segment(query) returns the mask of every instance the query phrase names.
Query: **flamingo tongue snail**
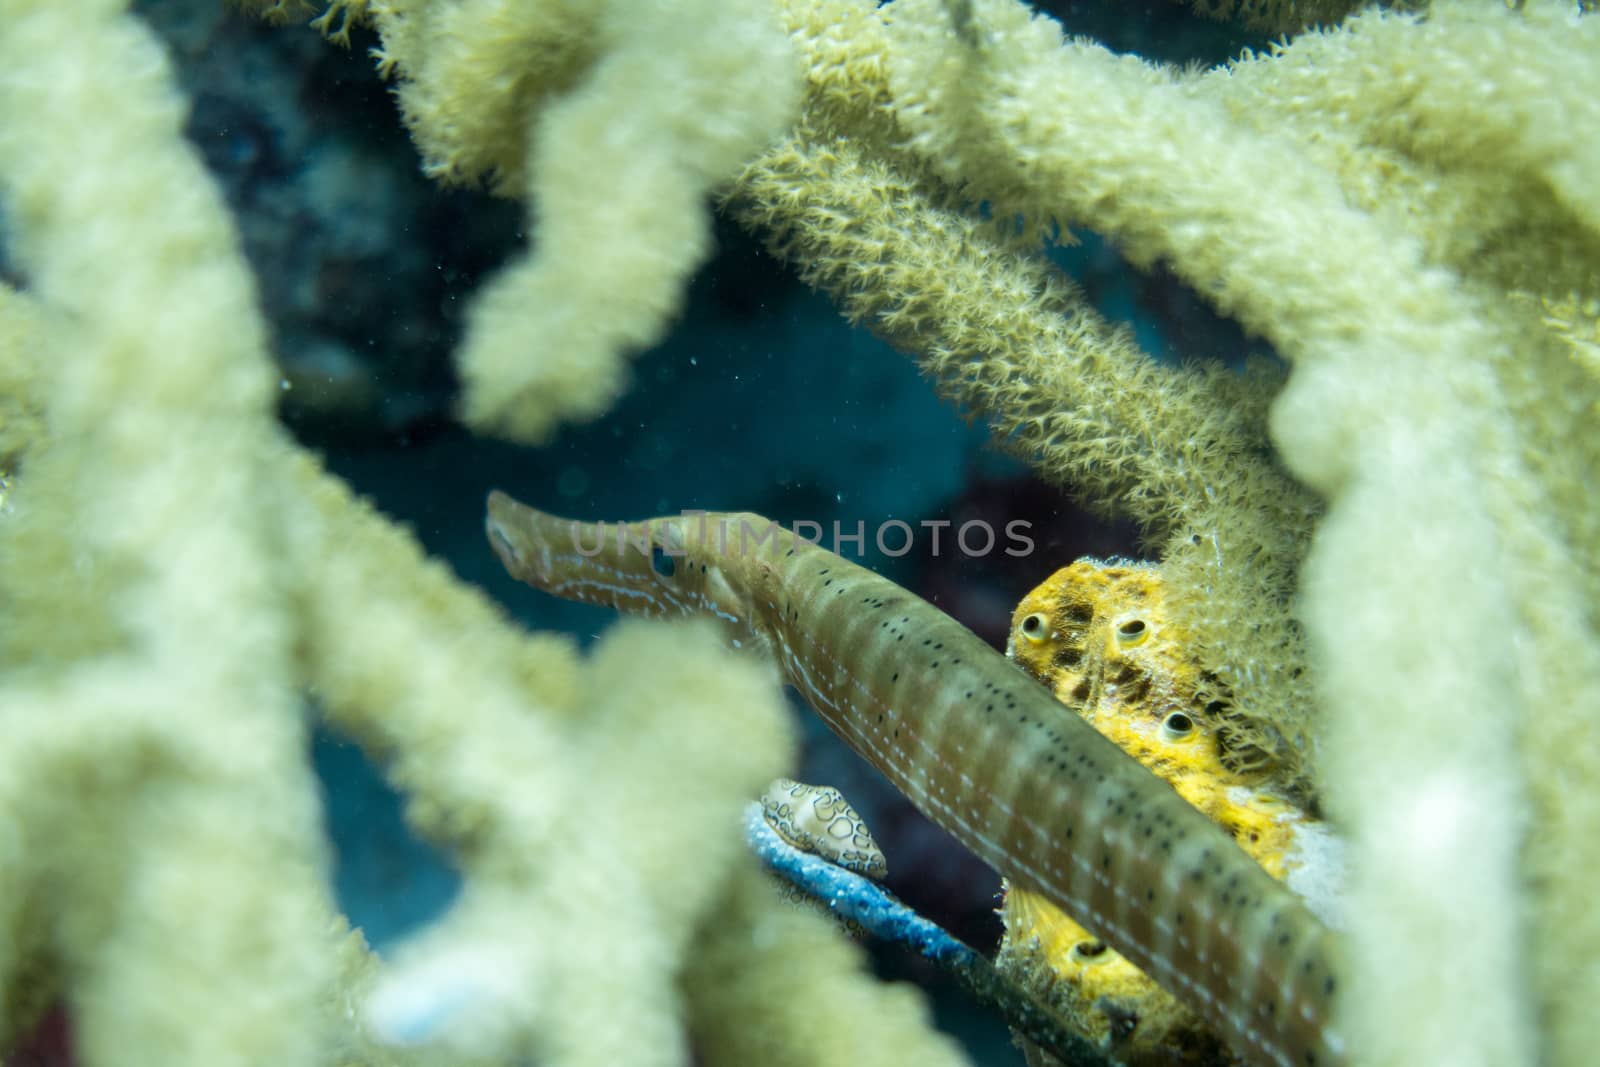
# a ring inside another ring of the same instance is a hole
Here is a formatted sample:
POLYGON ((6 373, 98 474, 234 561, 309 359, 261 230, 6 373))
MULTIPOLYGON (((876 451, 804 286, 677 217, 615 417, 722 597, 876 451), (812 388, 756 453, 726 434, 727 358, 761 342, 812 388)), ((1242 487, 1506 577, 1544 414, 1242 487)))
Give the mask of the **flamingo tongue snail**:
POLYGON ((917 808, 1003 875, 1069 912, 1204 1017, 1245 1061, 1265 1067, 1331 1067, 1346 1060, 1334 1019, 1336 948, 1334 936, 1299 900, 1158 778, 1076 716, 1062 716, 1056 698, 953 619, 895 584, 752 513, 695 513, 624 524, 581 523, 539 512, 497 491, 488 497, 489 542, 513 577, 555 595, 651 616, 706 614, 722 619, 735 643, 764 650, 832 731, 889 778, 917 808))

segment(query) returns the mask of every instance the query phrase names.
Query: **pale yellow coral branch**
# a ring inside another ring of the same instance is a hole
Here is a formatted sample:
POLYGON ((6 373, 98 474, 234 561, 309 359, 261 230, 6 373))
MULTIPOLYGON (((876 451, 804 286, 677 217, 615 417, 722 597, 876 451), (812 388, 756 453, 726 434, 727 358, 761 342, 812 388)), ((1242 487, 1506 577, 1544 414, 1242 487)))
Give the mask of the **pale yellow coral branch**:
POLYGON ((398 76, 401 106, 432 173, 451 181, 492 180, 497 189, 527 198, 533 249, 491 282, 471 309, 468 336, 459 354, 468 423, 524 442, 545 439, 560 423, 593 418, 609 407, 625 386, 627 357, 657 341, 679 308, 688 279, 710 251, 707 194, 791 121, 798 93, 798 69, 766 0, 701 0, 672 4, 640 0, 439 3, 434 0, 397 0, 354 12, 372 21, 381 35, 380 66, 398 76))
MULTIPOLYGON (((1530 781, 1542 792, 1548 761, 1508 761, 1522 728, 1592 692, 1599 676, 1592 620, 1570 576, 1587 571, 1583 546, 1565 540, 1564 508, 1590 508, 1544 483, 1545 456, 1573 449, 1504 384, 1507 332, 1489 294, 1427 259, 1423 243, 1355 205, 1332 173, 1287 138, 1241 126, 1211 101, 1196 99, 1163 70, 1074 41, 1017 3, 977 0, 960 47, 938 0, 897 0, 889 9, 897 43, 892 64, 896 114, 931 167, 1000 210, 1087 224, 1113 238, 1136 263, 1166 262, 1221 309, 1270 339, 1296 368, 1272 415, 1273 440, 1290 467, 1331 502, 1299 584, 1327 721, 1329 794, 1356 832, 1351 1004, 1357 1056, 1398 1063, 1472 1056, 1516 1058, 1535 1041, 1533 1006, 1509 980, 1530 937, 1522 927, 1522 809, 1530 781), (1450 906, 1421 912, 1403 902, 1443 896, 1450 906), (1417 821, 1398 825, 1377 812, 1410 812, 1417 821), (1417 617, 1429 620, 1426 635, 1408 628, 1417 617)), ((1561 977, 1577 978, 1579 954, 1545 936, 1552 973, 1540 1006, 1563 1033, 1551 1044, 1582 1047, 1583 1020, 1557 1006, 1561 977)), ((1553 156, 1548 126, 1536 155, 1579 159, 1571 143, 1553 156)), ((1521 33, 1516 13, 1496 13, 1507 33, 1521 33)), ((1584 922, 1582 943, 1595 945, 1596 924, 1584 922)), ((1553 906, 1573 891, 1552 881, 1553 906)))
MULTIPOLYGON (((87 1062, 98 1065, 159 1061, 178 1066, 310 1061, 320 1035, 306 1023, 330 974, 326 957, 300 933, 319 927, 328 909, 318 815, 295 694, 284 684, 289 648, 272 548, 272 514, 258 449, 268 421, 270 372, 251 288, 217 191, 180 133, 184 109, 159 46, 144 27, 111 3, 10 3, 0 9, 0 154, 17 256, 47 314, 49 448, 30 457, 6 543, 6 583, 55 586, 28 598, 30 636, 10 626, 8 653, 36 640, 44 653, 30 666, 46 670, 53 655, 80 656, 79 672, 43 690, 70 704, 86 680, 98 687, 91 722, 63 707, 60 744, 102 754, 99 737, 153 735, 172 740, 181 758, 141 763, 138 745, 111 758, 141 765, 145 773, 80 781, 75 818, 29 854, 35 892, 56 883, 47 918, 53 951, 74 980, 75 1046, 87 1062), (53 575, 16 567, 17 553, 50 538, 65 542, 78 567, 53 575), (98 877, 68 876, 67 857, 95 863, 98 877), (87 602, 79 580, 92 573, 106 580, 87 602), (96 639, 88 644, 72 632, 99 617, 96 639)), ((0 696, 7 718, 38 712, 0 696)), ((34 753, 8 747, 4 761, 28 761, 34 753)))

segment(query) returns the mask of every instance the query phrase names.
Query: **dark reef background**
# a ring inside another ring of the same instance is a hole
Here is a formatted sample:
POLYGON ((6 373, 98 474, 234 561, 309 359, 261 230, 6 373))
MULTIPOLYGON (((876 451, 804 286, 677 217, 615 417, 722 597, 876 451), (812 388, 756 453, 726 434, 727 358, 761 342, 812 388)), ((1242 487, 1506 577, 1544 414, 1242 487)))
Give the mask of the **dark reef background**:
MULTIPOLYGON (((1095 521, 988 443, 986 431, 938 400, 910 361, 844 321, 732 223, 718 222, 716 257, 695 276, 683 314, 665 342, 636 359, 631 393, 603 420, 567 428, 546 448, 521 448, 474 437, 452 419, 456 386, 450 361, 468 301, 486 275, 526 243, 522 205, 429 182, 366 51, 375 40, 361 31, 344 51, 304 27, 269 28, 209 0, 144 0, 133 5, 165 37, 193 105, 188 129, 232 205, 260 290, 282 375, 282 418, 330 467, 529 627, 569 631, 585 641, 610 623, 610 613, 549 599, 505 578, 482 536, 483 499, 491 487, 575 518, 635 518, 693 508, 758 511, 783 521, 855 524, 983 519, 999 527, 1028 520, 1036 547, 1027 558, 928 553, 925 540, 901 558, 883 558, 868 535, 864 564, 889 573, 1002 647, 1013 604, 1054 570, 1081 555, 1138 554, 1132 530, 1095 521)), ((447 906, 457 887, 449 862, 406 832, 398 799, 354 746, 326 732, 315 739, 341 904, 381 952, 447 906)), ((996 943, 998 878, 926 822, 795 702, 806 740, 802 779, 839 785, 866 816, 889 856, 893 890, 981 949, 996 943)), ((1156 359, 1237 359, 1251 344, 1168 276, 1137 274, 1091 233, 1080 245, 1051 252, 1111 318, 1128 323, 1156 359)), ((1214 63, 1265 41, 1196 17, 1176 2, 1036 4, 1107 47, 1165 61, 1214 63)), ((932 994, 941 1023, 965 1041, 978 1064, 1021 1064, 1000 1021, 976 1009, 926 964, 888 949, 874 954, 881 973, 921 982, 932 994)))

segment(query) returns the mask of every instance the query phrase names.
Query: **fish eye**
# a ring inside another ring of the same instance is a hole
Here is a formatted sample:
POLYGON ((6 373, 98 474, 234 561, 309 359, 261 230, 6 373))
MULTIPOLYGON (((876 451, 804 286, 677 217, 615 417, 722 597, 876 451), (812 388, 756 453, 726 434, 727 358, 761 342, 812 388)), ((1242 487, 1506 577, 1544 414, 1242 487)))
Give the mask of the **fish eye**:
POLYGON ((1036 643, 1044 640, 1046 629, 1046 623, 1045 616, 1041 613, 1033 613, 1024 618, 1020 625, 1020 630, 1024 637, 1031 641, 1036 643))
POLYGON ((1169 714, 1162 723, 1162 729, 1163 737, 1169 741, 1178 741, 1185 740, 1193 734, 1195 727, 1195 722, 1189 715, 1180 711, 1176 711, 1169 714))
POLYGON ((662 546, 653 544, 651 560, 652 568, 656 574, 665 577, 673 577, 675 570, 675 560, 673 556, 668 554, 662 546))
POLYGON ((1143 642, 1149 636, 1149 628, 1144 620, 1136 618, 1122 622, 1116 629, 1116 637, 1119 645, 1123 647, 1133 647, 1143 642))

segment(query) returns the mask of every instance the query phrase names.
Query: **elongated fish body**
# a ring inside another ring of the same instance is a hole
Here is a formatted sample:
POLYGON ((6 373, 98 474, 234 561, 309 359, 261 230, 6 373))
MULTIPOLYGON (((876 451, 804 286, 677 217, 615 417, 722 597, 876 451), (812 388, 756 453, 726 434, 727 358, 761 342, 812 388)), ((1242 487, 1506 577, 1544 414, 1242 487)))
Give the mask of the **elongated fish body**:
POLYGON ((837 734, 890 779, 916 807, 1017 885, 1036 891, 1086 923, 1096 934, 1193 1007, 1249 1062, 1276 1067, 1326 1067, 1344 1062, 1343 1042, 1334 1029, 1335 947, 1333 936, 1301 903, 1172 789, 1075 716, 1063 715, 1055 698, 960 624, 895 584, 753 514, 690 514, 627 524, 584 524, 538 512, 496 492, 489 497, 487 533, 510 574, 552 594, 652 616, 707 614, 723 619, 735 642, 768 650, 788 680, 837 734))

